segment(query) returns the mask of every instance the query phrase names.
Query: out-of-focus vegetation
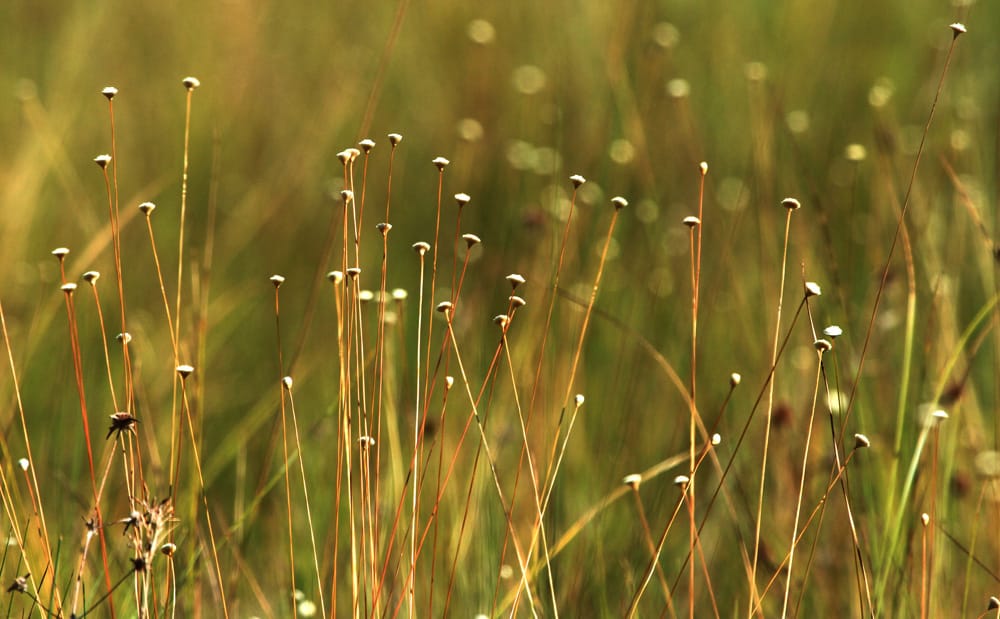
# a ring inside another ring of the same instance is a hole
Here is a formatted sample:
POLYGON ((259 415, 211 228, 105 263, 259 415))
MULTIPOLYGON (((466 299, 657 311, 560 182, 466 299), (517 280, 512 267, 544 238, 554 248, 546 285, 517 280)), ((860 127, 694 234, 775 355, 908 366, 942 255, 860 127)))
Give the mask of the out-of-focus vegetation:
POLYGON ((684 616, 980 616, 1000 589, 1000 465, 997 196, 1000 135, 1000 11, 994 3, 871 3, 555 2, 502 6, 456 3, 14 2, 0 8, 0 292, 6 344, 0 462, 7 549, 0 564, 8 615, 129 616, 473 616, 684 616), (513 290, 527 305, 511 305, 511 272, 527 280, 513 290), (803 301, 805 280, 819 283, 823 295, 803 301), (788 219, 786 260, 786 195, 803 204, 788 219), (802 532, 789 575, 786 560, 794 535, 802 532), (93 157, 114 152, 105 177, 93 157), (376 145, 340 161, 366 137, 376 145), (692 353, 692 306, 697 307, 696 357, 692 353), (834 348, 817 356, 815 340, 826 337, 834 348), (128 354, 116 340, 124 315, 128 354), (423 258, 410 247, 421 240, 432 245, 423 258), (701 209, 700 227, 681 224, 701 209))

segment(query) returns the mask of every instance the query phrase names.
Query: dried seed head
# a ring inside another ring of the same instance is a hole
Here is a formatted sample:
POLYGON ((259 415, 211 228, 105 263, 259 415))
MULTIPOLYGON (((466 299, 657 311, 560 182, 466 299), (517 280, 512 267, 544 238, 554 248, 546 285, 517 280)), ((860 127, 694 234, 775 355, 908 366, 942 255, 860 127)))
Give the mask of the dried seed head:
POLYGON ((740 384, 741 380, 741 374, 737 373, 732 373, 730 376, 730 384, 732 388, 740 384))
POLYGON ((182 379, 185 379, 193 373, 195 368, 193 366, 185 364, 176 366, 176 372, 180 375, 182 379))
POLYGON ((504 314, 499 314, 493 317, 493 322, 499 326, 504 330, 508 324, 510 319, 508 315, 504 314))
POLYGON ((808 297, 816 296, 820 296, 822 293, 821 287, 815 282, 807 281, 804 285, 805 296, 808 297))
POLYGON ((346 165, 350 162, 351 158, 351 153, 346 149, 341 151, 336 154, 337 159, 342 163, 340 164, 346 165))
POLYGON ((168 557, 172 557, 176 552, 177 546, 173 543, 168 542, 160 547, 160 552, 168 557))
POLYGON ((1000 609, 1000 598, 995 596, 991 596, 988 601, 987 610, 993 610, 1000 609))
POLYGON ((110 438, 113 434, 120 434, 127 431, 134 431, 134 426, 139 420, 128 412, 117 412, 110 415, 110 426, 106 436, 106 440, 110 438))
POLYGON ((511 284, 512 290, 515 290, 518 286, 522 285, 526 282, 525 278, 521 274, 513 273, 506 276, 505 279, 511 284))
POLYGON ((448 159, 439 156, 433 159, 432 163, 437 167, 439 171, 443 171, 443 169, 449 165, 450 161, 448 159))
POLYGON ((458 193, 453 196, 459 208, 464 207, 471 199, 469 195, 465 193, 458 193))
POLYGON ((685 475, 679 475, 674 478, 673 483, 677 486, 682 488, 686 488, 690 481, 689 477, 685 475))
POLYGON ((800 208, 801 206, 800 202, 797 199, 788 197, 782 200, 781 205, 785 208, 791 210, 795 210, 800 208))
POLYGON ((468 249, 482 242, 481 241, 480 237, 474 234, 463 234, 462 238, 465 242, 468 249))
POLYGON ((346 270, 346 274, 352 278, 352 279, 356 279, 361 273, 361 268, 357 267, 351 267, 346 270))
POLYGON ((938 409, 933 412, 931 416, 935 421, 941 422, 949 418, 949 416, 947 412, 941 409, 938 409))
POLYGON ((70 253, 69 249, 64 247, 60 247, 52 250, 51 254, 61 261, 70 253))
POLYGON ((571 176, 570 175, 570 180, 574 187, 574 188, 578 188, 586 182, 586 179, 582 175, 576 174, 571 176))
POLYGON ((617 197, 612 198, 611 202, 613 206, 614 206, 616 210, 620 210, 624 208, 628 205, 628 201, 624 198, 620 196, 615 196, 617 197))
POLYGON ((184 78, 182 82, 184 86, 188 91, 192 91, 200 86, 200 81, 197 77, 189 76, 184 78))
POLYGON ((391 291, 392 298, 397 301, 401 301, 405 300, 408 296, 408 292, 404 289, 400 288, 396 288, 391 291))
POLYGON ((60 288, 64 293, 68 294, 72 294, 76 290, 77 286, 75 283, 65 283, 60 288))
POLYGON ((367 303, 373 301, 375 297, 374 291, 369 290, 361 290, 358 294, 359 301, 363 303, 367 303))
POLYGON ((18 464, 23 471, 27 471, 30 467, 30 463, 28 459, 26 458, 21 458, 18 460, 18 464))
POLYGON ((344 276, 343 272, 336 270, 327 273, 326 278, 335 285, 340 284, 343 280, 344 276))
POLYGON ((863 434, 858 433, 854 434, 855 444, 854 442, 855 449, 859 449, 866 448, 870 447, 870 440, 867 436, 863 434))
POLYGON ((713 446, 717 446, 721 443, 722 439, 721 434, 717 433, 714 433, 711 437, 710 441, 713 446))
POLYGON ((702 176, 708 175, 707 174, 708 170, 708 166, 707 162, 703 161, 699 163, 699 168, 701 172, 702 176))
POLYGON ((689 228, 693 228, 700 225, 701 223, 700 219, 695 216, 688 216, 683 219, 683 224, 689 228))
POLYGON ((398 145, 402 141, 403 137, 400 133, 391 133, 387 135, 391 146, 394 147, 398 145))
POLYGON ((421 256, 423 256, 426 252, 430 250, 430 244, 426 242, 421 241, 413 244, 411 248, 421 256))
POLYGON ((340 192, 341 198, 345 206, 354 200, 354 195, 353 191, 345 189, 340 192))
POLYGON ((449 390, 453 387, 454 383, 454 377, 449 375, 445 377, 445 390, 449 390))
POLYGON ((518 308, 522 307, 526 305, 526 301, 520 296, 513 295, 508 298, 510 303, 513 308, 518 308))
POLYGON ((359 145, 366 154, 371 152, 370 151, 375 147, 375 143, 371 138, 367 138, 360 141, 359 145))
POLYGON ((951 24, 949 26, 953 33, 954 38, 956 38, 962 34, 966 33, 967 31, 966 27, 961 23, 956 22, 951 24))
POLYGON ((144 214, 148 217, 156 207, 154 203, 146 201, 138 205, 138 209, 144 214))
POLYGON ((114 98, 114 96, 118 93, 118 89, 111 86, 109 86, 102 89, 102 93, 109 101, 114 98))
POLYGON ((374 446, 376 442, 374 438, 370 436, 366 435, 361 437, 357 440, 362 448, 370 448, 374 446))
POLYGON ((291 391, 293 384, 293 380, 291 376, 285 376, 282 380, 282 384, 285 389, 291 391))
POLYGON ((930 518, 929 514, 925 512, 921 514, 920 518, 921 522, 924 527, 928 526, 930 522, 930 518))
POLYGON ((843 332, 842 328, 836 325, 830 325, 823 330, 824 335, 825 335, 829 338, 834 339, 840 336, 843 332))
POLYGON ((824 353, 830 351, 833 347, 832 343, 828 340, 820 338, 814 341, 814 346, 819 353, 824 353))
POLYGON ((385 222, 376 224, 376 229, 385 237, 392 228, 392 224, 385 222))
POLYGON ((126 332, 124 333, 120 333, 116 336, 116 340, 127 345, 131 343, 132 337, 130 333, 126 332))
POLYGON ((576 407, 578 407, 582 406, 585 400, 585 397, 581 394, 576 394, 574 397, 574 403, 576 407))
POLYGON ((28 590, 28 578, 30 577, 30 573, 23 576, 16 577, 10 586, 5 590, 9 593, 17 592, 18 593, 26 593, 28 590))
POLYGON ((641 474, 629 474, 622 479, 623 484, 633 489, 633 490, 637 490, 642 481, 642 477, 641 474))
POLYGON ((107 165, 111 162, 111 156, 107 154, 103 154, 94 158, 94 162, 102 169, 106 169, 107 165))
POLYGON ((445 301, 440 303, 436 307, 436 311, 440 313, 444 313, 446 314, 454 310, 454 306, 451 302, 445 301))
POLYGON ((277 274, 270 276, 269 281, 275 286, 273 287, 278 288, 284 283, 285 279, 283 276, 277 274))
POLYGON ((362 153, 358 148, 351 147, 345 150, 349 155, 352 162, 362 153))

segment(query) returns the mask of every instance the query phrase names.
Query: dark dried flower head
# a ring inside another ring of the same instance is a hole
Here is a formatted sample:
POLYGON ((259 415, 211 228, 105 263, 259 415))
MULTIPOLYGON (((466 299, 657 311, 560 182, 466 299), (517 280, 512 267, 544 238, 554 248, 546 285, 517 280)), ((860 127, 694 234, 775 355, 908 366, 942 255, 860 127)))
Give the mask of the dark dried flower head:
POLYGON ((114 433, 120 436, 122 432, 135 432, 135 426, 138 422, 137 418, 127 412, 117 412, 110 415, 111 422, 108 432, 106 436, 106 440, 110 438, 114 433))
POLYGON ((30 577, 30 573, 23 576, 16 577, 12 583, 7 589, 8 593, 16 592, 21 593, 26 593, 28 590, 28 578, 30 577))

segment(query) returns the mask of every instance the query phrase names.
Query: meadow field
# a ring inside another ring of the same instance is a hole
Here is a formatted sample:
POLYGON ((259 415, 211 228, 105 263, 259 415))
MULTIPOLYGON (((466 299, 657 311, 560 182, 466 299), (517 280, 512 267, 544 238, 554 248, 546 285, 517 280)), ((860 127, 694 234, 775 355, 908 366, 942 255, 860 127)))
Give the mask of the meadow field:
POLYGON ((14 2, 0 9, 0 329, 3 341, 0 380, 1 616, 24 617, 1000 617, 1000 195, 1000 7, 994 2, 693 2, 688 0, 509 3, 437 2, 14 2))

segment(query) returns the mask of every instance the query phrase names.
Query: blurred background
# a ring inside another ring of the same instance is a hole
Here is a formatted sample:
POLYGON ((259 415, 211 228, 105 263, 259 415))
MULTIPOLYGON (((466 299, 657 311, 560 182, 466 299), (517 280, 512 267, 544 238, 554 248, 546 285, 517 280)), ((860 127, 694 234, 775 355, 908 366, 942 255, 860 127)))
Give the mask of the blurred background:
MULTIPOLYGON (((814 326, 841 325, 831 391, 851 392, 882 271, 957 20, 970 30, 956 46, 910 195, 906 244, 895 248, 847 434, 865 432, 874 440, 852 492, 871 570, 880 574, 881 532, 893 519, 886 469, 907 464, 920 431, 917 410, 947 384, 954 423, 942 437, 939 485, 916 484, 912 518, 935 497, 950 531, 969 549, 972 520, 989 532, 1000 522, 997 502, 979 503, 987 481, 976 458, 997 448, 1000 344, 994 311, 970 340, 962 334, 996 293, 997 157, 1000 144, 1000 9, 995 2, 785 2, 601 1, 498 4, 458 2, 7 2, 0 10, 0 293, 42 488, 57 531, 74 547, 88 506, 85 455, 55 247, 68 246, 67 280, 94 268, 104 274, 105 314, 115 316, 107 192, 94 158, 112 148, 106 85, 120 89, 114 105, 125 294, 135 346, 140 432, 155 472, 170 445, 160 415, 170 412, 173 360, 150 244, 138 203, 156 202, 153 224, 171 301, 176 290, 186 94, 180 79, 193 75, 202 83, 192 97, 180 354, 199 369, 196 402, 211 496, 241 552, 238 573, 252 573, 280 601, 288 586, 281 572, 283 495, 271 485, 280 373, 294 374, 316 521, 331 523, 338 390, 334 305, 322 275, 342 265, 326 240, 341 233, 343 170, 335 155, 366 137, 375 141, 366 172, 363 261, 367 287, 377 289, 382 246, 374 226, 391 206, 387 287, 408 290, 412 305, 399 314, 395 381, 387 398, 412 408, 420 264, 409 246, 434 236, 438 175, 431 159, 444 156, 440 300, 451 298, 452 261, 465 258, 464 243, 453 244, 456 192, 470 194, 460 227, 484 241, 471 255, 455 325, 473 388, 480 386, 498 336, 489 319, 506 308, 507 272, 525 275, 523 330, 510 335, 521 389, 530 388, 574 173, 589 179, 578 194, 539 399, 539 451, 547 453, 616 194, 630 201, 617 222, 574 390, 588 399, 568 445, 549 516, 552 541, 634 473, 687 449, 686 385, 690 370, 691 266, 686 216, 697 213, 701 162, 706 162, 698 364, 699 406, 707 422, 718 417, 733 371, 745 378, 719 423, 724 464, 769 374, 787 195, 804 204, 792 220, 784 334, 805 278, 824 286, 814 326), (279 367, 270 274, 283 274, 281 330, 286 364, 279 367), (390 132, 402 134, 388 190, 390 132), (907 391, 900 390, 906 356, 912 360, 907 391), (918 309, 907 324, 908 293, 918 309)), ((623 499, 592 520, 553 562, 560 610, 615 616, 624 612, 649 559, 632 503, 623 499)), ((808 320, 798 319, 776 374, 775 448, 763 538, 777 563, 787 548, 816 362, 808 320)), ((736 512, 718 508, 702 537, 722 615, 746 605, 747 584, 736 547, 752 542, 764 412, 758 413, 730 479, 736 512)), ((466 539, 453 595, 455 615, 489 613, 505 526, 489 476, 479 464, 479 523, 466 539)), ((827 520, 802 616, 847 616, 857 611, 852 563, 841 503, 827 520)), ((999 590, 1000 546, 991 538, 975 555, 995 570, 965 569, 971 555, 942 538, 936 574, 957 570, 964 576, 942 580, 932 608, 953 608, 999 590)), ((80 330, 91 423, 101 433, 111 410, 96 312, 80 298, 80 330)), ((490 427, 499 471, 513 471, 521 442, 505 384, 490 427)), ((24 448, 9 376, 1 381, 4 467, 10 476, 24 448)), ((883 608, 913 617, 919 582, 908 559, 899 559, 883 608)), ((644 506, 656 537, 677 501, 667 476, 643 486, 644 506)), ((678 575, 688 542, 679 532, 662 553, 668 578, 678 575)), ((268 612, 243 583, 233 585, 241 616, 268 612)), ((817 446, 814 500, 826 486, 831 450, 817 446)), ((458 431, 469 410, 460 402, 453 409, 458 431)), ((649 613, 659 612, 663 597, 649 593, 649 613)), ((346 558, 325 553, 323 569, 346 558)))

